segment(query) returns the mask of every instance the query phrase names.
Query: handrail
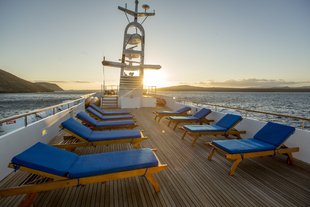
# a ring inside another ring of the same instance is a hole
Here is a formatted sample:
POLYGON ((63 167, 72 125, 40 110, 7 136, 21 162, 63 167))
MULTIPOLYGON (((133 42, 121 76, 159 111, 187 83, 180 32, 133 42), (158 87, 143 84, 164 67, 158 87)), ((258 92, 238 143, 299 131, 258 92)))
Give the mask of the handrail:
POLYGON ((237 110, 239 111, 243 111, 247 113, 249 112, 253 113, 257 113, 262 114, 275 116, 280 117, 288 118, 297 120, 301 121, 301 127, 303 130, 305 126, 305 122, 310 122, 310 118, 301 117, 289 115, 274 113, 270 112, 260 111, 250 109, 246 109, 237 107, 226 106, 214 104, 208 103, 202 103, 190 101, 186 101, 186 100, 179 99, 178 102, 183 102, 183 104, 189 103, 194 104, 198 105, 196 106, 202 105, 206 105, 210 106, 223 108, 237 110))
MULTIPOLYGON (((0 124, 2 124, 2 123, 17 119, 29 116, 30 115, 36 114, 41 112, 53 109, 53 113, 54 111, 54 109, 61 106, 68 105, 68 106, 73 103, 78 102, 86 98, 95 94, 96 93, 91 93, 89 94, 88 94, 81 96, 81 98, 66 102, 51 106, 35 110, 25 113, 13 116, 6 118, 0 120, 0 124)), ((25 121, 26 125, 28 124, 25 121)))
POLYGON ((225 108, 237 110, 249 112, 258 113, 269 115, 272 115, 282 117, 296 119, 306 121, 310 121, 310 118, 307 118, 295 116, 282 114, 274 113, 270 112, 260 111, 249 109, 245 109, 237 107, 224 106, 215 104, 205 103, 191 102, 197 105, 201 104, 205 105, 209 105, 211 106, 225 108))

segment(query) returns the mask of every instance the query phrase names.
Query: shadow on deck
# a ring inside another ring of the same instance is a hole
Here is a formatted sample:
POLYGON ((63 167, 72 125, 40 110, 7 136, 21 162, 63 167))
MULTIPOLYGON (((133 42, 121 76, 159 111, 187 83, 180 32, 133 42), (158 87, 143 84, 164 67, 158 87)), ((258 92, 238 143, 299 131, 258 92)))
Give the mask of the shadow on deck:
MULTIPOLYGON (((181 140, 182 130, 174 131, 167 127, 167 121, 163 119, 159 124, 154 121, 152 112, 156 109, 144 108, 130 110, 136 117, 139 126, 150 139, 142 143, 143 147, 158 148, 157 155, 162 163, 168 164, 168 169, 155 175, 161 185, 161 191, 157 194, 143 176, 120 180, 63 189, 40 193, 34 201, 35 206, 136 206, 310 206, 310 165, 299 162, 292 166, 287 165, 284 156, 249 159, 242 162, 233 177, 228 175, 231 163, 221 156, 215 155, 212 161, 208 161, 207 157, 210 149, 203 143, 215 137, 206 137, 198 140, 196 146, 192 147, 190 139, 181 140)), ((75 152, 79 154, 85 154, 130 149, 129 145, 112 145, 93 148, 79 148, 75 152)), ((15 185, 28 177, 28 173, 18 172, 10 175, 0 183, 0 187, 15 185)), ((25 196, 15 196, 0 199, 0 206, 16 206, 25 196)))

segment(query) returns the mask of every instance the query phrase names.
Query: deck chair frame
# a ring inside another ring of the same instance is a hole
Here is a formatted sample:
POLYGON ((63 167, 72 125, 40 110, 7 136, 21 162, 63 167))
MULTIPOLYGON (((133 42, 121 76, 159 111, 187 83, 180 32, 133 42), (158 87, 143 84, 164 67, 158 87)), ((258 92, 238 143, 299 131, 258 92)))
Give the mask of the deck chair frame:
POLYGON ((225 138, 229 138, 230 135, 233 136, 237 137, 239 139, 241 138, 240 134, 244 134, 247 132, 245 131, 240 131, 234 128, 237 124, 241 122, 241 120, 237 122, 228 130, 226 131, 219 131, 197 132, 192 132, 187 130, 186 128, 182 127, 180 128, 185 131, 184 132, 182 136, 182 139, 184 139, 187 134, 191 137, 193 138, 192 145, 195 145, 196 141, 202 136, 214 136, 221 135, 227 137, 225 138))
POLYGON ((121 129, 133 129, 137 127, 138 126, 135 122, 133 125, 114 126, 110 126, 104 127, 102 126, 98 127, 100 126, 95 126, 93 125, 89 122, 85 120, 81 120, 84 125, 85 125, 93 130, 97 131, 106 130, 121 129))
POLYGON ((181 113, 172 113, 166 114, 158 112, 153 112, 154 116, 155 115, 154 119, 156 122, 156 118, 158 123, 159 123, 163 117, 170 116, 186 116, 188 115, 187 112, 181 113))
POLYGON ((17 195, 22 194, 32 194, 44 191, 48 191, 58 189, 95 183, 102 183, 108 181, 138 176, 144 176, 149 182, 153 187, 156 192, 160 192, 160 188, 159 184, 154 176, 154 174, 163 170, 167 168, 167 164, 161 164, 156 155, 154 149, 153 152, 156 157, 158 161, 158 165, 154 167, 144 168, 126 171, 92 176, 79 178, 75 178, 71 179, 66 177, 59 176, 25 167, 16 165, 11 163, 10 162, 9 167, 41 176, 52 179, 45 183, 37 184, 33 184, 15 187, 11 187, 6 189, 0 189, 0 197, 4 197, 17 195))
POLYGON ((211 161, 213 156, 215 152, 217 152, 225 157, 226 159, 234 161, 229 173, 230 176, 234 175, 235 172, 237 168, 241 161, 247 158, 261 157, 266 156, 272 156, 276 155, 281 154, 287 155, 287 163, 291 165, 292 163, 293 165, 293 157, 292 153, 294 152, 298 152, 299 151, 299 147, 297 147, 289 148, 284 145, 279 146, 279 147, 274 150, 262 151, 255 152, 243 153, 232 154, 225 151, 214 145, 210 142, 209 141, 208 145, 211 146, 211 150, 208 156, 208 160, 210 160, 211 161))
MULTIPOLYGON (((99 117, 91 112, 90 112, 86 110, 87 113, 93 118, 99 121, 111 121, 122 120, 126 120, 130 119, 131 120, 135 120, 136 122, 136 118, 135 117, 129 118, 127 118, 123 117, 125 118, 120 118, 114 119, 104 120, 99 117)), ((123 115, 104 115, 100 114, 103 116, 108 116, 106 117, 113 116, 125 116, 123 115)), ((127 115, 131 115, 133 114, 129 114, 127 115)), ((99 111, 98 113, 100 113, 99 111)))
POLYGON ((60 148, 62 148, 68 150, 72 150, 72 151, 79 147, 97 146, 115 144, 120 144, 129 143, 135 148, 141 148, 141 142, 147 139, 149 139, 144 135, 142 130, 140 130, 140 133, 141 137, 132 138, 120 139, 109 140, 95 141, 92 142, 88 141, 75 133, 67 129, 63 129, 63 130, 68 133, 72 135, 70 136, 64 136, 64 141, 66 142, 66 138, 68 143, 63 143, 54 144, 53 146, 60 148))
POLYGON ((206 118, 194 120, 185 120, 187 119, 181 120, 173 120, 168 117, 166 118, 169 120, 168 125, 169 128, 171 124, 171 123, 175 123, 174 127, 173 128, 174 131, 180 123, 197 123, 201 125, 204 124, 211 124, 209 123, 214 122, 214 120, 210 120, 206 118))

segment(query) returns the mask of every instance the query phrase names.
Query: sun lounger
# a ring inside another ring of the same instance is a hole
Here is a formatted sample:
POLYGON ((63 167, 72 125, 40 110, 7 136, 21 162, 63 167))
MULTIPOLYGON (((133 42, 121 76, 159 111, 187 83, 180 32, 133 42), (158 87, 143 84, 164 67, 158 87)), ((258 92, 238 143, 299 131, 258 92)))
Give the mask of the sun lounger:
POLYGON ((134 120, 124 120, 106 121, 99 121, 93 118, 86 113, 84 112, 80 112, 75 116, 83 122, 88 126, 94 130, 110 129, 114 129, 127 128, 132 129, 136 127, 138 125, 136 125, 134 120))
POLYGON ((109 116, 111 115, 107 116, 103 115, 102 114, 91 107, 87 107, 89 108, 86 108, 86 111, 90 113, 90 115, 91 115, 96 118, 104 121, 118 120, 125 119, 133 119, 134 117, 134 116, 130 114, 122 115, 117 115, 109 116))
POLYGON ((184 133, 182 137, 183 140, 187 133, 188 134, 192 137, 193 137, 192 145, 194 145, 199 137, 205 135, 214 135, 214 136, 218 135, 222 135, 226 137, 230 136, 228 135, 233 135, 237 137, 238 138, 240 138, 240 134, 244 134, 246 132, 244 131, 239 131, 233 128, 242 120, 242 117, 238 115, 228 114, 226 114, 226 115, 213 125, 185 125, 181 128, 184 130, 184 133))
MULTIPOLYGON (((31 173, 32 178, 30 183, 24 183, 21 185, 4 189, 0 189, 0 197, 12 196, 20 194, 27 194, 32 201, 35 196, 28 195, 35 195, 39 192, 52 190, 76 186, 81 186, 93 183, 103 183, 107 181, 116 180, 130 177, 143 176, 150 182, 156 192, 160 192, 160 186, 153 174, 166 169, 168 165, 161 164, 153 150, 147 148, 124 151, 107 152, 98 154, 80 155, 44 144, 39 142, 14 157, 8 167, 31 173)), ((32 202, 28 200, 23 202, 27 203, 32 202)))
POLYGON ((155 114, 155 118, 154 116, 155 122, 158 117, 158 122, 160 122, 161 119, 166 116, 183 116, 187 115, 187 111, 188 113, 191 109, 190 107, 186 106, 184 107, 183 107, 177 110, 173 111, 156 111, 152 113, 155 114))
POLYGON ((64 139, 65 143, 61 144, 56 144, 53 146, 70 150, 73 150, 78 147, 94 146, 125 143, 130 143, 136 148, 141 148, 141 142, 148 138, 143 135, 142 131, 133 129, 129 130, 123 130, 101 131, 94 131, 72 118, 62 122, 61 127, 66 131, 73 136, 65 136, 64 139))
POLYGON ((271 156, 279 154, 284 154, 288 156, 287 160, 288 164, 292 164, 292 153, 300 151, 298 147, 293 148, 289 148, 283 145, 286 139, 294 133, 295 129, 293 127, 275 123, 268 122, 264 127, 255 134, 253 138, 244 139, 226 140, 215 140, 208 144, 212 147, 210 154, 209 153, 208 159, 211 160, 213 155, 215 151, 223 155, 228 159, 234 161, 229 174, 233 175, 239 164, 242 160, 247 158, 267 156, 271 156))
POLYGON ((118 111, 109 111, 103 110, 103 109, 99 107, 94 104, 90 104, 90 107, 94 109, 98 112, 102 114, 103 115, 107 116, 112 115, 126 115, 130 114, 129 112, 120 110, 118 111))
POLYGON ((214 120, 209 120, 205 118, 207 115, 211 113, 211 110, 209 109, 203 108, 201 109, 193 115, 189 116, 170 116, 166 118, 169 120, 168 126, 170 126, 171 123, 175 123, 175 125, 173 129, 175 130, 178 125, 178 124, 183 123, 197 123, 201 124, 206 123, 208 124, 214 120))

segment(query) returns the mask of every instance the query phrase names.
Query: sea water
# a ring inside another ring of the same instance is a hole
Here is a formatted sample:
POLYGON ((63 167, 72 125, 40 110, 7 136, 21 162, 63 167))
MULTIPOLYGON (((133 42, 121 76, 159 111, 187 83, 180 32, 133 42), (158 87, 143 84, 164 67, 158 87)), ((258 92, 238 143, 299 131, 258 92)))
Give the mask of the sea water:
MULTIPOLYGON (((160 94, 175 97, 177 101, 188 101, 202 104, 207 103, 253 110, 276 113, 301 117, 310 118, 310 92, 230 92, 160 92, 160 94)), ((0 119, 28 112, 37 109, 55 105, 63 102, 80 98, 84 93, 67 93, 62 92, 60 93, 24 93, 4 94, 0 94, 0 119)), ((288 123, 299 128, 302 123, 298 120, 284 119, 284 118, 253 113, 249 113, 245 114, 240 110, 241 115, 264 121, 276 121, 284 123, 288 123)), ((310 125, 309 122, 305 122, 305 127, 309 129, 310 125)), ((216 109, 212 108, 212 110, 224 110, 218 108, 216 109)))
POLYGON ((56 93, 12 93, 0 94, 0 119, 6 118, 11 116, 20 114, 32 111, 36 109, 43 108, 59 104, 68 101, 77 99, 81 97, 84 93, 68 93, 62 92, 56 93))
MULTIPOLYGON (((286 115, 298 116, 299 117, 310 118, 310 92, 186 92, 160 92, 160 94, 175 97, 177 101, 186 101, 204 104, 208 103, 213 104, 252 110, 275 113, 286 115)), ((242 115, 256 119, 266 121, 275 121, 292 125, 296 127, 301 127, 301 121, 299 120, 288 119, 279 117, 255 113, 247 113, 240 111, 242 115)), ((310 128, 310 123, 305 121, 305 128, 310 128)), ((220 111, 224 109, 216 108, 216 110, 220 111)))

